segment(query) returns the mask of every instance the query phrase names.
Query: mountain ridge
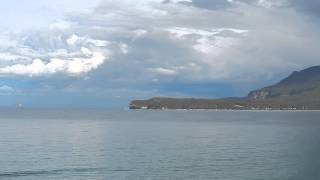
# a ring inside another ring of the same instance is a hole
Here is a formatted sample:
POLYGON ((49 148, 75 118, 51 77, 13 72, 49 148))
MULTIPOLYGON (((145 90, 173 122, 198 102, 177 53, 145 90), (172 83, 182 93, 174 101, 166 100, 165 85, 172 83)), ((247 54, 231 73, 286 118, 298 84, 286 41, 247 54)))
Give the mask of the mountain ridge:
POLYGON ((207 99, 185 98, 169 98, 157 97, 146 100, 135 100, 130 102, 129 107, 131 109, 229 109, 246 110, 253 109, 262 110, 260 109, 269 110, 320 110, 320 66, 315 66, 299 71, 295 71, 285 78, 273 85, 256 90, 251 91, 246 97, 235 97, 216 99, 207 99))

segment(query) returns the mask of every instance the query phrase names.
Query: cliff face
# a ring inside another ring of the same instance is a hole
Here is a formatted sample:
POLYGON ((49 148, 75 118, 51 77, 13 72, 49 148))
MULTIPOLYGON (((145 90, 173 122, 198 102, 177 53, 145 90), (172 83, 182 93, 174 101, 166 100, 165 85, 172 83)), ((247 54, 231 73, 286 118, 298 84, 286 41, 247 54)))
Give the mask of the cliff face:
POLYGON ((288 77, 284 79, 278 83, 272 86, 266 87, 262 89, 253 91, 249 93, 248 98, 253 99, 260 99, 260 100, 277 98, 290 97, 295 97, 299 96, 303 97, 311 95, 318 95, 320 96, 317 92, 319 92, 320 88, 320 66, 316 66, 301 71, 299 72, 295 71, 288 77))
POLYGON ((165 98, 154 98, 147 100, 138 100, 130 102, 130 108, 133 109, 282 109, 299 110, 297 109, 306 110, 320 110, 320 66, 315 66, 298 72, 296 71, 286 78, 274 85, 250 92, 247 97, 241 98, 213 99, 195 99, 191 98, 187 99, 165 98))

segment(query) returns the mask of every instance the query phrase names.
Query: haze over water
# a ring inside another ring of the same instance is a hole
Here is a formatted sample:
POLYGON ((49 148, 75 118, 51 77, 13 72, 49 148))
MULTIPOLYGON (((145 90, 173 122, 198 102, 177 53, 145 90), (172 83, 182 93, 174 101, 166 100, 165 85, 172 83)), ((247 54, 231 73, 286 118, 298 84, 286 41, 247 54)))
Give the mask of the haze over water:
POLYGON ((2 109, 0 113, 0 179, 13 180, 43 180, 58 179, 75 180, 88 179, 92 180, 113 179, 117 180, 128 179, 132 180, 151 179, 191 179, 242 180, 318 180, 320 176, 319 170, 320 164, 320 127, 319 112, 250 112, 212 111, 121 111, 83 110, 2 109))

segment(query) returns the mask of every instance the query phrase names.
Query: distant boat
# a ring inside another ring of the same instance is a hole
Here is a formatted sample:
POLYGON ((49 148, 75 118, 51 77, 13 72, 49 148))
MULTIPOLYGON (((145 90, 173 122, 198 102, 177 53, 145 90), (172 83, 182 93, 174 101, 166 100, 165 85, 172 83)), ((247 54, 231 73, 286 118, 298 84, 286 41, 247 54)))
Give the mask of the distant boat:
POLYGON ((24 105, 20 103, 18 104, 17 105, 18 108, 22 108, 23 106, 24 105))

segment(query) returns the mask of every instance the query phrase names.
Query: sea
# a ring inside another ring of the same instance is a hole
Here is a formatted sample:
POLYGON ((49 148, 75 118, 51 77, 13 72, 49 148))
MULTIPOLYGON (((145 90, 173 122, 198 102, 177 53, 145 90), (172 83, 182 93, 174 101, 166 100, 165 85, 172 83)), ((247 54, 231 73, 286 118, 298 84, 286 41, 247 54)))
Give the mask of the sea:
POLYGON ((320 180, 320 112, 312 111, 218 111, 192 110, 188 111, 180 110, 117 110, 95 109, 30 109, 19 108, 15 109, 0 109, 0 179, 7 180, 150 180, 320 180))

